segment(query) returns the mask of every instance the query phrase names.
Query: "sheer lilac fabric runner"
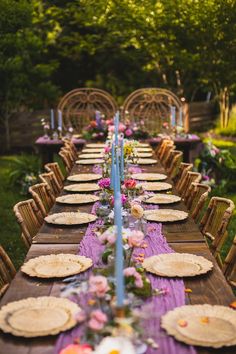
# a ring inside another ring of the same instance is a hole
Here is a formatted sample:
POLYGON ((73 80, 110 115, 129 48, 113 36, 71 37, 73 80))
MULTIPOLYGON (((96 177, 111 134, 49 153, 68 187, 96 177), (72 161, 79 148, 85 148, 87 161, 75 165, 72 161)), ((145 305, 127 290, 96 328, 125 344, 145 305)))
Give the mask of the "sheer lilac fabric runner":
MULTIPOLYGON (((145 303, 145 309, 148 313, 148 320, 144 320, 144 330, 148 337, 155 339, 159 346, 158 350, 150 348, 147 350, 146 354, 196 354, 195 348, 179 343, 165 333, 160 327, 160 319, 163 314, 170 310, 185 304, 185 299, 184 284, 182 280, 178 279, 171 279, 159 277, 150 274, 149 278, 154 289, 163 289, 167 292, 164 295, 154 296, 148 299, 145 303)), ((162 223, 148 223, 145 241, 148 247, 135 249, 133 256, 138 256, 141 252, 147 257, 163 253, 170 253, 174 252, 170 247, 162 233, 162 223)), ((103 220, 99 219, 95 222, 90 224, 87 229, 84 237, 80 244, 79 250, 79 254, 89 257, 93 260, 95 267, 103 265, 99 256, 103 250, 103 246, 99 242, 95 234, 95 229, 101 225, 103 220)), ((66 333, 61 334, 57 341, 54 353, 57 354, 75 339, 82 336, 83 330, 84 329, 79 326, 66 333)), ((95 212, 98 203, 96 203, 93 208, 92 212, 95 212)), ((84 300, 86 303, 86 298, 84 300)), ((151 206, 146 207, 150 208, 151 206)))

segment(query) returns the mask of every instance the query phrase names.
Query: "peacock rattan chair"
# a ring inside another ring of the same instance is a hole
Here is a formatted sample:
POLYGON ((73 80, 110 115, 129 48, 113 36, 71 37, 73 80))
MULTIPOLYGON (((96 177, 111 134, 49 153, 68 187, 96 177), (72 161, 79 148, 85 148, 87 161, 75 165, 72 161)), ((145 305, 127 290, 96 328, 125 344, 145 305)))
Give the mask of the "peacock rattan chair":
POLYGON ((40 210, 33 199, 29 199, 29 200, 19 202, 14 206, 13 210, 15 214, 17 221, 21 228, 22 232, 21 237, 23 241, 27 248, 29 248, 32 242, 33 237, 36 235, 43 222, 43 218, 42 214, 40 210))
POLYGON ((53 172, 55 174, 57 181, 61 188, 63 188, 63 184, 64 180, 65 179, 58 163, 56 162, 50 162, 52 163, 47 163, 44 167, 47 172, 53 172))
POLYGON ((15 267, 14 266, 11 260, 1 245, 0 246, 0 298, 1 298, 9 286, 16 273, 15 267))
POLYGON ((235 207, 234 203, 229 199, 218 197, 212 197, 210 201, 206 211, 201 219, 199 227, 203 234, 207 239, 211 241, 210 244, 210 248, 213 254, 217 255, 223 244, 227 236, 227 228, 235 207))
POLYGON ((201 179, 202 179, 202 175, 200 173, 196 172, 188 171, 185 178, 184 182, 178 192, 179 192, 180 195, 185 202, 188 198, 190 193, 191 184, 194 182, 195 183, 200 183, 201 179))
POLYGON ((176 150, 172 150, 170 153, 169 161, 169 165, 166 169, 167 172, 170 178, 172 179, 177 175, 179 168, 180 165, 183 159, 183 152, 176 150))
POLYGON ((196 183, 192 182, 189 189, 189 194, 186 198, 185 203, 188 209, 190 214, 195 221, 197 222, 199 219, 205 203, 211 190, 210 186, 204 184, 196 183))
POLYGON ((57 197, 60 193, 62 188, 61 187, 58 182, 54 173, 55 172, 46 172, 48 173, 43 173, 39 175, 39 178, 41 182, 48 184, 49 187, 54 197, 57 197))
POLYGON ((117 110, 117 105, 113 97, 107 92, 103 90, 95 88, 78 88, 69 92, 61 98, 57 108, 59 110, 61 110, 63 118, 63 126, 67 128, 67 127, 72 126, 77 133, 81 133, 86 125, 88 125, 90 121, 95 119, 96 113, 99 112, 101 117, 104 117, 105 119, 109 119, 113 118, 117 110))
POLYGON ((184 163, 182 161, 179 167, 179 170, 175 178, 174 177, 175 184, 175 188, 179 191, 184 183, 185 177, 186 179, 187 173, 188 171, 192 171, 193 165, 194 164, 184 163))
POLYGON ((51 190, 51 189, 47 183, 41 183, 32 186, 28 189, 33 198, 36 204, 44 217, 47 215, 54 203, 55 202, 55 198, 51 190))

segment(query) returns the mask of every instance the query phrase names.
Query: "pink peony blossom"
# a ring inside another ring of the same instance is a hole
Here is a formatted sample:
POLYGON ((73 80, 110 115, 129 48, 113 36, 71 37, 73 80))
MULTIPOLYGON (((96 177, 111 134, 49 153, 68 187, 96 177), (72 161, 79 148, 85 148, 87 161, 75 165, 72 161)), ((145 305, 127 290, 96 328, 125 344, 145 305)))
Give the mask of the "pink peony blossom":
POLYGON ((129 236, 128 241, 129 246, 132 247, 139 247, 141 244, 145 236, 144 236, 143 232, 142 232, 138 230, 133 230, 129 236))
POLYGON ((107 155, 111 150, 111 147, 110 146, 106 146, 104 149, 104 151, 107 155))
POLYGON ((104 276, 98 275, 96 276, 91 276, 89 279, 89 291, 96 294, 97 297, 104 297, 107 291, 110 289, 106 278, 104 276))
POLYGON ((100 310, 95 310, 91 312, 91 318, 88 323, 89 327, 94 330, 97 331, 103 329, 104 325, 107 321, 108 320, 106 314, 104 313, 100 310))
MULTIPOLYGON (((127 201, 128 199, 125 194, 121 194, 121 202, 123 206, 127 201)), ((111 196, 110 200, 112 205, 114 205, 114 196, 111 196)))
POLYGON ((122 123, 120 123, 119 126, 119 132, 124 132, 126 128, 126 126, 122 123))
POLYGON ((132 136, 133 132, 129 127, 125 132, 125 135, 128 137, 132 136))
POLYGON ((135 267, 127 267, 129 268, 125 268, 124 271, 124 275, 128 277, 129 276, 134 276, 136 272, 136 271, 135 267))

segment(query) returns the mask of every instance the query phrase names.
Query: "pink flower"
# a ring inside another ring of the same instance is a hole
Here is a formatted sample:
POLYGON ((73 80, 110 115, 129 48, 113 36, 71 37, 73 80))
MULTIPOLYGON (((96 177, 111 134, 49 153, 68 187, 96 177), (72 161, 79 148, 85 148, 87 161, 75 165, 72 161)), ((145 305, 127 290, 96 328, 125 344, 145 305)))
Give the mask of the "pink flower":
POLYGON ((133 230, 129 236, 128 241, 129 246, 132 247, 139 247, 141 244, 145 236, 144 236, 143 232, 142 232, 138 230, 133 230))
POLYGON ((83 322, 86 318, 86 313, 82 310, 78 312, 75 316, 75 320, 78 322, 83 322))
POLYGON ((104 152, 108 154, 111 150, 111 147, 107 146, 104 148, 104 152))
POLYGON ((135 180, 133 179, 128 179, 124 181, 124 186, 128 189, 135 189, 137 184, 135 180))
MULTIPOLYGON (((123 206, 127 201, 128 200, 125 194, 121 194, 121 202, 123 206)), ((114 196, 111 196, 110 201, 111 201, 111 205, 114 205, 114 196)))
POLYGON ((110 125, 109 128, 109 132, 114 133, 114 125, 110 125))
POLYGON ((106 231, 101 235, 99 237, 100 242, 104 243, 108 242, 111 245, 115 243, 116 239, 115 231, 112 231, 108 229, 107 231, 106 231))
POLYGON ((98 186, 104 189, 106 189, 110 188, 110 182, 111 184, 110 178, 105 178, 101 179, 98 183, 98 186))
POLYGON ((125 131, 125 135, 128 137, 130 137, 133 133, 133 131, 129 128, 125 131))
POLYGON ((137 272, 136 271, 135 280, 135 285, 137 288, 141 288, 143 287, 143 283, 142 276, 137 272))
POLYGON ((120 123, 119 126, 119 132, 124 132, 126 128, 126 126, 122 123, 120 123))
POLYGON ((108 320, 106 314, 104 313, 100 310, 95 310, 91 312, 91 318, 88 323, 89 327, 94 330, 97 331, 103 329, 104 325, 107 321, 108 320))
POLYGON ((110 289, 106 278, 104 276, 98 275, 96 276, 91 276, 89 279, 89 291, 96 294, 97 297, 104 297, 107 291, 110 289))
POLYGON ((86 344, 70 344, 65 348, 61 350, 59 354, 88 354, 92 353, 92 347, 90 345, 86 344))
POLYGON ((127 267, 129 268, 125 268, 124 271, 124 275, 128 277, 129 276, 134 276, 136 272, 136 271, 135 267, 127 267))

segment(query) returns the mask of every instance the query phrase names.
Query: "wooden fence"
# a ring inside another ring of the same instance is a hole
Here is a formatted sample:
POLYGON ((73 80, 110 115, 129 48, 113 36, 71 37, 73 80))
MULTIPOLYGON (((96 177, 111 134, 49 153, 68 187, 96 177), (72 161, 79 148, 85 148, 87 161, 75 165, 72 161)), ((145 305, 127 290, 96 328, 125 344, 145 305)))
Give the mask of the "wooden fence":
MULTIPOLYGON (((40 110, 42 111, 28 112, 24 112, 13 115, 10 120, 10 135, 11 151, 15 152, 20 151, 32 151, 34 148, 34 143, 37 138, 38 137, 43 135, 43 129, 41 123, 41 118, 45 117, 49 122, 49 118, 50 110, 40 110)), ((186 105, 186 112, 187 118, 186 123, 186 127, 189 132, 193 132, 206 130, 213 125, 216 115, 215 106, 213 102, 194 102, 186 105)), ((4 153, 6 150, 6 140, 4 127, 0 125, 0 134, 1 140, 0 149, 0 153, 4 153)))

